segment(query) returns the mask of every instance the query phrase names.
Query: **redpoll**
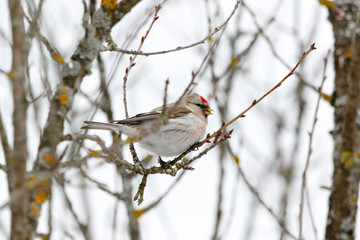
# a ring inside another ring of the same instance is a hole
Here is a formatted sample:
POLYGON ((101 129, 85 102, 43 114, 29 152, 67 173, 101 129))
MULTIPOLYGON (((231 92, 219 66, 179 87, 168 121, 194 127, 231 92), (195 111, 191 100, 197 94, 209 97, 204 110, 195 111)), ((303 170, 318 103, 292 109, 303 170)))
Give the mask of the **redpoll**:
POLYGON ((195 143, 201 140, 205 132, 207 124, 207 118, 211 113, 211 109, 207 101, 195 92, 182 98, 177 105, 176 103, 167 104, 165 108, 165 114, 163 114, 163 106, 158 107, 149 112, 138 114, 130 118, 121 120, 115 120, 110 123, 106 123, 89 121, 85 121, 81 129, 95 129, 108 130, 117 132, 121 132, 126 135, 131 139, 138 142, 141 147, 160 156, 176 156, 182 153, 195 143))

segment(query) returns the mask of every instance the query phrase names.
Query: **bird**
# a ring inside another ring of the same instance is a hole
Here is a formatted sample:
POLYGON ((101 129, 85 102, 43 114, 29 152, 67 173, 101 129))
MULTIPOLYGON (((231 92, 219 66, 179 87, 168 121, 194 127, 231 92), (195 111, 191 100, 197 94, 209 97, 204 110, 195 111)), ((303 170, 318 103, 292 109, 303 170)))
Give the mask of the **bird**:
POLYGON ((210 107, 206 99, 196 93, 192 93, 181 98, 180 101, 168 104, 164 106, 160 106, 148 112, 138 114, 132 117, 121 120, 113 120, 108 123, 91 121, 85 121, 81 129, 89 129, 108 130, 121 133, 126 135, 131 139, 135 141, 144 149, 159 156, 159 161, 162 161, 161 156, 168 157, 177 156, 184 152, 194 144, 200 141, 203 137, 205 133, 208 121, 208 117, 213 111, 210 107))

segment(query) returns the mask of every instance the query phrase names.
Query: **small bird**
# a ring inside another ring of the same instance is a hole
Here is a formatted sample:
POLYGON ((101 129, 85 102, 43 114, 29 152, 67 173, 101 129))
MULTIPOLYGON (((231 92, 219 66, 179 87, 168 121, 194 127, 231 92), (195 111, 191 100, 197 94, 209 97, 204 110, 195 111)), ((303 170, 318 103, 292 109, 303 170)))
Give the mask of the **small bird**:
POLYGON ((141 113, 129 118, 121 120, 114 120, 108 123, 89 121, 85 121, 81 129, 93 129, 108 130, 117 132, 121 132, 134 141, 138 142, 141 147, 159 156, 161 161, 161 156, 178 156, 195 143, 201 140, 205 133, 208 115, 212 114, 212 110, 205 98, 196 93, 193 93, 184 97, 177 103, 171 103, 166 105, 165 110, 163 114, 164 106, 160 106, 149 112, 141 113))

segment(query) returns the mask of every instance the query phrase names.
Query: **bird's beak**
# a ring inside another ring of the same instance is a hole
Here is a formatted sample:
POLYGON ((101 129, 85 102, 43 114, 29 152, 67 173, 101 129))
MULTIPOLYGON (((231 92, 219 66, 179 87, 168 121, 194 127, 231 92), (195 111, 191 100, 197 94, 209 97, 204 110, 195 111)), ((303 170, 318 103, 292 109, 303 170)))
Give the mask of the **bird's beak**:
POLYGON ((207 115, 212 115, 214 111, 212 111, 214 110, 210 108, 206 108, 205 110, 204 108, 204 113, 207 115))

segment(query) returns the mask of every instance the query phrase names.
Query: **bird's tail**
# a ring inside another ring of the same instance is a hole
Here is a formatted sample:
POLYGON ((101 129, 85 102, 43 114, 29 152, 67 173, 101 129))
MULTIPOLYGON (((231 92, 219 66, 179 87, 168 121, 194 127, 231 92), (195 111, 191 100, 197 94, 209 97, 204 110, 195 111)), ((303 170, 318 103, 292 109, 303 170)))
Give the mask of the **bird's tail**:
POLYGON ((104 130, 108 130, 117 132, 120 131, 120 126, 117 124, 111 123, 107 123, 91 121, 84 121, 84 125, 80 128, 83 129, 93 129, 104 130))

